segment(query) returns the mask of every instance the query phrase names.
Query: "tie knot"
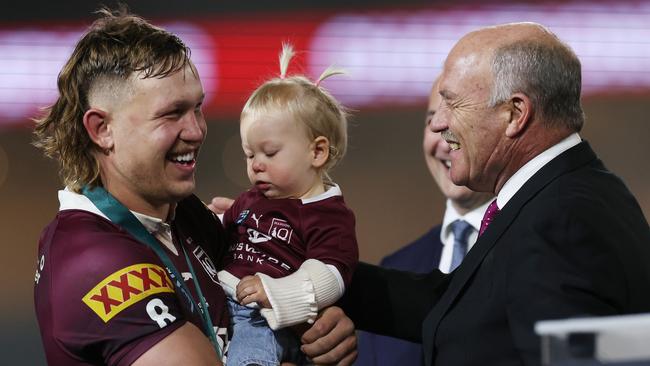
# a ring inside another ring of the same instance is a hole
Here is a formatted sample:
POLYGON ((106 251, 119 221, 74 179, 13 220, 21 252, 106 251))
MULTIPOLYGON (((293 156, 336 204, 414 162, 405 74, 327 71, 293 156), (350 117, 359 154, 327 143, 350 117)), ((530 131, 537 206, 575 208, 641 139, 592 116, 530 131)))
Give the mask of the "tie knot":
POLYGON ((488 207, 481 222, 481 227, 479 232, 479 236, 482 235, 494 218, 499 212, 500 210, 497 205, 497 200, 495 199, 488 207))

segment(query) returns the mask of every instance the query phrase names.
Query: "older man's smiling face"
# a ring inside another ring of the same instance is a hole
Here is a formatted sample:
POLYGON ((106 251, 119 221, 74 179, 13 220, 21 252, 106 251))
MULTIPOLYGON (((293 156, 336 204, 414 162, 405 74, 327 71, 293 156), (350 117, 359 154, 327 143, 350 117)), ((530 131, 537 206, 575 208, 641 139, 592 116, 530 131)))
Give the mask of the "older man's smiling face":
POLYGON ((494 107, 488 107, 492 86, 491 53, 477 46, 478 40, 471 37, 460 41, 451 52, 445 64, 439 83, 439 92, 442 98, 441 106, 431 121, 432 131, 441 133, 442 138, 450 145, 449 159, 451 163, 450 174, 451 180, 458 185, 464 185, 478 191, 493 192, 496 177, 503 166, 505 157, 498 145, 504 139, 508 118, 506 111, 498 105, 494 107))
POLYGON ((451 149, 450 144, 446 142, 440 134, 432 131, 430 124, 438 109, 441 102, 441 98, 436 84, 431 93, 425 123, 423 142, 423 150, 426 164, 431 174, 439 188, 445 197, 451 200, 458 211, 462 213, 472 209, 479 204, 488 200, 492 195, 490 194, 475 192, 464 186, 459 186, 453 183, 450 177, 450 170, 451 166, 450 153, 451 149))

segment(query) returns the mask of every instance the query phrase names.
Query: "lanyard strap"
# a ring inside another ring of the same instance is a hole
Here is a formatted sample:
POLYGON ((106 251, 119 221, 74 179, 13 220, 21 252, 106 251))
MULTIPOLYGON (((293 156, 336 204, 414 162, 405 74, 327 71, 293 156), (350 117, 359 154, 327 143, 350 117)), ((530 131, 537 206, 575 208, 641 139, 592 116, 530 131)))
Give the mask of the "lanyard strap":
POLYGON ((175 288, 180 291, 187 302, 190 312, 194 313, 196 308, 201 317, 204 330, 213 345, 218 356, 222 358, 221 350, 209 315, 207 309, 207 304, 201 290, 195 273, 184 245, 180 245, 185 256, 186 261, 191 273, 197 296, 199 297, 201 306, 197 306, 196 302, 192 297, 182 277, 174 265, 169 257, 162 248, 157 240, 151 235, 137 218, 123 205, 102 187, 96 187, 91 189, 86 186, 82 189, 82 193, 91 200, 96 207, 103 213, 115 224, 121 227, 141 242, 153 250, 167 268, 176 284, 175 288))

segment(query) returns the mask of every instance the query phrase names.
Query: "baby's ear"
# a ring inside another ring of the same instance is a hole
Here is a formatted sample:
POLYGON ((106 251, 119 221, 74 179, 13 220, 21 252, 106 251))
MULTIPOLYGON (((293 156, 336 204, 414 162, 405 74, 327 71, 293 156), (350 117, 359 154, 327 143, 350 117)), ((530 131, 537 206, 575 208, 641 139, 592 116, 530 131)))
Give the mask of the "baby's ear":
POLYGON ((329 158, 330 148, 330 142, 326 137, 322 136, 317 136, 314 140, 311 145, 312 157, 312 166, 318 169, 324 166, 327 162, 329 158))

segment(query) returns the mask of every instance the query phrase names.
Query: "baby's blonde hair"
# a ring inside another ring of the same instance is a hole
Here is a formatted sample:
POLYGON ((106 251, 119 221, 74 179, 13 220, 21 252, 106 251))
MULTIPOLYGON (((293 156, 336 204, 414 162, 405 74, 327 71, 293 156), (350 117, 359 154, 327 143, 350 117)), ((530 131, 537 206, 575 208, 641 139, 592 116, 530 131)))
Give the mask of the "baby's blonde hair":
POLYGON ((298 75, 286 76, 289 63, 295 54, 293 47, 289 44, 283 44, 282 51, 279 57, 280 65, 280 76, 266 81, 254 91, 247 101, 241 114, 241 120, 248 118, 254 118, 277 111, 287 112, 297 121, 305 125, 309 139, 314 139, 320 136, 324 136, 329 140, 330 146, 329 157, 322 170, 325 180, 331 183, 328 172, 340 161, 345 154, 347 147, 347 111, 332 95, 319 85, 322 81, 334 75, 340 74, 344 72, 334 67, 328 67, 315 82, 310 81, 306 76, 298 75))

